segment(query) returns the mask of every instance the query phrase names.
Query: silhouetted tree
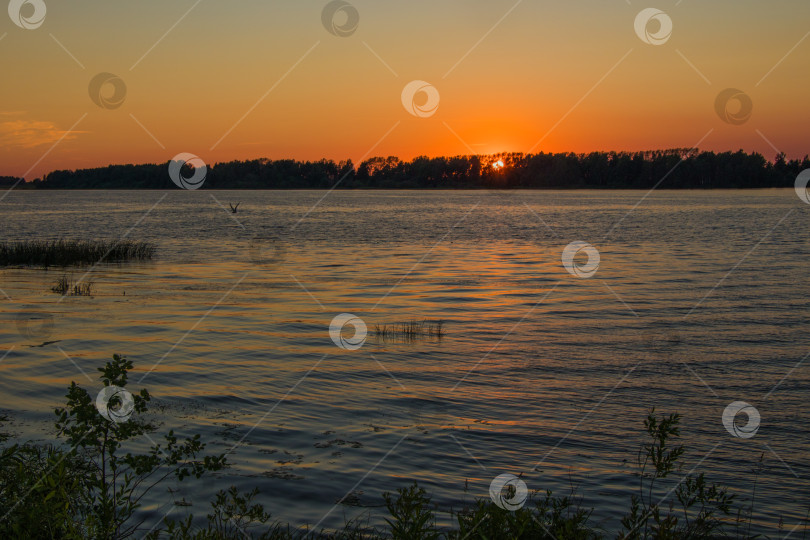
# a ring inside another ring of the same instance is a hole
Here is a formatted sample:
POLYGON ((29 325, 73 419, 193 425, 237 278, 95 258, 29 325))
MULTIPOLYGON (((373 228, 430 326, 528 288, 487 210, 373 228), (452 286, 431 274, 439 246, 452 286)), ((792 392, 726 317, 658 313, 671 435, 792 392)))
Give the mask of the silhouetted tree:
MULTIPOLYGON (((356 166, 350 161, 321 160, 313 162, 261 159, 220 163, 209 166, 203 189, 328 189, 335 186, 339 189, 626 189, 649 189, 656 187, 668 189, 752 188, 791 187, 800 171, 810 168, 810 158, 789 160, 780 152, 771 163, 761 154, 741 151, 717 153, 684 148, 638 152, 593 152, 586 154, 560 153, 469 155, 446 157, 417 157, 410 161, 403 161, 394 156, 369 158, 356 166)), ((176 187, 168 176, 167 164, 121 165, 72 171, 55 171, 25 186, 40 189, 171 189, 176 187)), ((13 185, 17 178, 2 177, 0 185, 13 185)))

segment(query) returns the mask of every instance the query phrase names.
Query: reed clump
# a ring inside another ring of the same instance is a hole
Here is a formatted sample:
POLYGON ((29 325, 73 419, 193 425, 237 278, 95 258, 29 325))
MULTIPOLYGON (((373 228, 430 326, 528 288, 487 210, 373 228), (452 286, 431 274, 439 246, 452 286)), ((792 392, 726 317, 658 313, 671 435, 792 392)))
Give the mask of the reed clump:
POLYGON ((56 282, 51 289, 53 292, 65 296, 91 296, 94 283, 90 281, 84 282, 75 282, 71 277, 64 273, 56 282))
POLYGON ((378 339, 386 341, 405 341, 409 342, 421 339, 440 339, 445 336, 444 321, 440 320, 434 321, 425 319, 421 321, 413 320, 408 322, 394 323, 375 324, 373 333, 378 339))
POLYGON ((152 259, 156 250, 156 245, 148 242, 127 240, 121 241, 93 240, 31 240, 15 242, 0 242, 0 266, 40 266, 46 268, 52 266, 71 266, 90 265, 102 262, 122 262, 152 259))

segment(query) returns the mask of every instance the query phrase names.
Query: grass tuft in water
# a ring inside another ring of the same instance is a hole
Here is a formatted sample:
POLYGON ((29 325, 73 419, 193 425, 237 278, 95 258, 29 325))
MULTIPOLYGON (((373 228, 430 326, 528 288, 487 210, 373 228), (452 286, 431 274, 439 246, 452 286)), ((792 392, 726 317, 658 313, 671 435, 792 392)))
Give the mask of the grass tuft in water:
POLYGON ((374 324, 374 336, 383 341, 403 341, 410 342, 422 339, 441 339, 445 334, 443 320, 433 321, 426 319, 422 321, 413 320, 409 322, 398 323, 374 324))
POLYGON ((156 251, 156 247, 153 243, 138 241, 112 241, 98 240, 88 241, 59 239, 61 240, 34 240, 0 243, 0 266, 41 266, 46 268, 50 266, 92 265, 101 262, 120 262, 138 260, 150 260, 156 251))
POLYGON ((55 293, 65 296, 91 296, 94 283, 89 281, 87 282, 74 282, 71 277, 66 274, 63 274, 51 289, 55 293))

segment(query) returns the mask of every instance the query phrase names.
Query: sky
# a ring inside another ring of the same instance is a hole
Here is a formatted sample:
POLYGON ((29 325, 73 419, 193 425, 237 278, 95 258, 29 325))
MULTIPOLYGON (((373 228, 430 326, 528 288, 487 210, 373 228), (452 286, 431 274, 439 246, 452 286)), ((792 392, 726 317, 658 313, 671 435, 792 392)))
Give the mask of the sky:
POLYGON ((795 158, 810 153, 810 126, 810 2, 803 0, 558 0, 357 0, 335 3, 324 0, 73 0, 10 0, 8 16, 0 11, 0 175, 23 176, 30 181, 56 169, 73 169, 127 163, 164 163, 180 153, 191 153, 207 163, 258 158, 360 160, 375 156, 413 157, 508 152, 577 152, 695 147, 717 151, 757 151, 772 159, 780 150, 795 158))

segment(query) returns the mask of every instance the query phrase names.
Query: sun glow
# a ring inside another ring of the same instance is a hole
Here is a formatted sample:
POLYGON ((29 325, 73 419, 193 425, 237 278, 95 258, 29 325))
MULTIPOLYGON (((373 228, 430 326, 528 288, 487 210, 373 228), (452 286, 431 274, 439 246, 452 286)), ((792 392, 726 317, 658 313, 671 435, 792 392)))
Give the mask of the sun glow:
POLYGON ((504 163, 502 160, 498 160, 492 164, 493 169, 496 170, 500 170, 504 168, 504 163))

